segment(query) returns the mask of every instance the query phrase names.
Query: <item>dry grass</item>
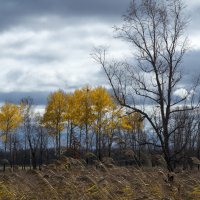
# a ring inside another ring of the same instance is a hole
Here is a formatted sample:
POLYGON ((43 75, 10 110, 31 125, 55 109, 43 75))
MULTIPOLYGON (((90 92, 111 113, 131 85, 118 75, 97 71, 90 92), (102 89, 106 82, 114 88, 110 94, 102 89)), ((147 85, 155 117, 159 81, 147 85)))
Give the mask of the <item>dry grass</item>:
POLYGON ((107 168, 104 166, 98 169, 94 166, 86 167, 82 161, 66 158, 46 166, 40 171, 24 171, 0 173, 0 199, 4 200, 15 199, 23 200, 27 199, 36 200, 49 200, 53 199, 66 200, 104 200, 108 199, 113 200, 143 200, 147 199, 152 200, 185 200, 200 200, 200 172, 196 171, 190 172, 182 172, 175 175, 175 181, 172 183, 166 182, 167 172, 161 168, 156 168, 138 169, 131 167, 127 168, 123 167, 117 167, 107 168))

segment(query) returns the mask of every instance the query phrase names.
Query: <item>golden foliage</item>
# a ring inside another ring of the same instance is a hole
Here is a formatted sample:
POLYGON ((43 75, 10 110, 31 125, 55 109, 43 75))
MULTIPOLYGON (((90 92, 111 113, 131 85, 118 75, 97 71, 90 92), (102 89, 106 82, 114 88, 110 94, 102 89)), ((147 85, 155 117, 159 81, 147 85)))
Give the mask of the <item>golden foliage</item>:
POLYGON ((104 132, 108 132, 108 128, 113 126, 114 125, 114 121, 111 121, 111 112, 114 109, 115 105, 110 95, 106 89, 102 87, 98 87, 94 89, 92 93, 93 106, 93 110, 95 118, 95 122, 93 125, 94 131, 100 133, 103 128, 104 130, 104 132))
POLYGON ((106 89, 102 87, 91 88, 87 86, 80 89, 75 90, 73 93, 67 94, 60 90, 53 93, 48 97, 48 102, 45 111, 43 122, 49 129, 50 135, 55 135, 64 129, 64 123, 71 123, 76 126, 83 127, 87 129, 92 128, 97 133, 103 133, 108 135, 112 135, 114 129, 120 127, 126 130, 141 129, 143 128, 143 125, 140 114, 135 113, 129 114, 131 115, 124 116, 124 111, 118 107, 115 103, 113 99, 106 89))
POLYGON ((7 140, 7 134, 12 132, 13 131, 19 126, 22 121, 22 116, 20 110, 20 109, 17 105, 6 102, 1 108, 0 111, 0 129, 2 133, 1 138, 4 142, 7 140))
POLYGON ((121 126, 123 129, 130 130, 139 130, 143 128, 143 121, 141 115, 138 113, 132 112, 134 113, 132 113, 128 115, 123 116, 121 120, 121 126))
POLYGON ((67 96, 63 91, 59 90, 49 95, 48 100, 47 107, 46 105, 45 113, 43 118, 43 122, 49 129, 49 133, 52 135, 56 135, 61 131, 64 129, 64 125, 66 108, 66 102, 67 96))
POLYGON ((84 87, 86 88, 79 89, 74 91, 74 93, 68 96, 67 105, 68 103, 67 110, 67 114, 66 112, 67 119, 69 119, 75 124, 81 126, 86 125, 84 124, 90 125, 93 123, 94 119, 93 109, 92 105, 93 105, 92 97, 92 93, 93 91, 88 87, 84 87))

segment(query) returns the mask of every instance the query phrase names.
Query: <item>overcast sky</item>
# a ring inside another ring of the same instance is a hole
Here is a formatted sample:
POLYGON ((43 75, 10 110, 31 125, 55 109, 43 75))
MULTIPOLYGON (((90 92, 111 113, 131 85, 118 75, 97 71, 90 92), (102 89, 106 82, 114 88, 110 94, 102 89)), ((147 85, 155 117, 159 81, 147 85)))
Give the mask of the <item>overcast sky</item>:
MULTIPOLYGON (((0 102, 7 100, 14 102, 18 102, 22 97, 27 96, 33 97, 36 104, 45 104, 46 98, 49 93, 60 88, 66 91, 71 91, 75 89, 89 84, 93 86, 101 85, 105 85, 106 80, 101 68, 91 59, 90 54, 94 46, 105 45, 109 45, 113 55, 120 57, 130 56, 129 47, 126 43, 113 38, 113 25, 119 25, 122 21, 122 16, 128 7, 130 0, 0 0, 0 47, 1 51, 0 56, 0 102)), ((184 0, 188 4, 187 11, 191 19, 187 32, 189 36, 191 49, 185 57, 184 68, 187 75, 186 79, 189 84, 191 75, 200 70, 200 0, 184 0)))

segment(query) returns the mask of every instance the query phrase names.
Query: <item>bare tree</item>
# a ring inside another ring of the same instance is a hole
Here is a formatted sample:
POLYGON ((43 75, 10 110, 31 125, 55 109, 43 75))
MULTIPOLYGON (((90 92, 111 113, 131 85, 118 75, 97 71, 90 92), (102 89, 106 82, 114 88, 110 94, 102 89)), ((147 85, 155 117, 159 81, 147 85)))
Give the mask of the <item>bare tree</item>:
POLYGON ((23 128, 22 128, 24 135, 23 137, 24 141, 24 153, 23 166, 24 170, 26 165, 28 154, 27 156, 28 144, 28 135, 30 135, 31 129, 31 119, 33 115, 33 99, 29 97, 26 97, 22 99, 20 103, 22 107, 23 123, 23 128))
POLYGON ((120 62, 116 61, 110 62, 107 61, 106 49, 96 49, 92 56, 97 62, 101 64, 113 89, 116 99, 120 104, 128 109, 128 112, 139 112, 150 124, 158 137, 161 148, 169 171, 173 171, 172 158, 180 152, 172 152, 170 149, 170 139, 179 126, 170 127, 173 120, 173 114, 186 110, 192 110, 198 105, 195 101, 194 91, 197 87, 198 81, 191 87, 184 87, 182 95, 176 96, 175 92, 178 88, 182 80, 182 72, 181 65, 183 57, 187 49, 187 39, 184 35, 184 31, 187 24, 187 20, 184 14, 184 6, 181 0, 170 0, 166 1, 148 0, 142 0, 138 2, 133 1, 130 6, 127 14, 124 18, 124 24, 120 27, 116 27, 117 36, 132 44, 134 48, 135 60, 134 65, 127 62, 120 62), (145 105, 150 105, 151 111, 145 105))
POLYGON ((40 122, 41 118, 39 115, 40 114, 35 114, 33 108, 33 99, 32 99, 29 97, 22 99, 21 102, 23 117, 24 138, 25 145, 24 156, 24 165, 25 165, 27 157, 26 153, 27 147, 29 147, 30 155, 29 154, 30 160, 30 168, 33 167, 33 169, 36 169, 37 165, 37 152, 41 142, 41 145, 43 145, 43 139, 42 137, 43 135, 41 131, 42 129, 40 122))

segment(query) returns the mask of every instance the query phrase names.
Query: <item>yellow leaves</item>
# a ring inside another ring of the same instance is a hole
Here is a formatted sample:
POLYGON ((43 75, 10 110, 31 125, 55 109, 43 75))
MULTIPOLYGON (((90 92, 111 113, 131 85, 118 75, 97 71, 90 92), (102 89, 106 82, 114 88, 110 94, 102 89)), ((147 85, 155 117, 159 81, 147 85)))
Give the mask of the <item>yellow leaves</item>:
POLYGON ((128 115, 123 116, 121 119, 121 126, 123 129, 130 130, 138 130, 143 128, 143 121, 141 115, 138 113, 134 113, 136 112, 132 113, 128 115))
POLYGON ((101 87, 94 88, 84 87, 84 88, 76 90, 75 90, 73 94, 68 95, 67 102, 67 110, 66 115, 67 119, 69 119, 75 124, 81 126, 85 125, 89 126, 93 126, 94 130, 97 130, 99 126, 104 126, 102 125, 107 124, 106 114, 110 112, 110 111, 114 106, 113 100, 112 99, 109 94, 105 88, 101 87))
POLYGON ((94 89, 92 93, 92 98, 94 107, 94 111, 98 113, 106 112, 115 105, 114 104, 114 103, 106 89, 102 87, 98 87, 94 89))
POLYGON ((111 108, 107 114, 107 124, 105 125, 104 132, 106 132, 106 134, 111 135, 112 135, 113 131, 118 127, 120 126, 120 120, 121 122, 120 118, 122 114, 122 110, 119 108, 117 108, 117 106, 115 106, 111 108))
POLYGON ((128 116, 123 116, 121 120, 121 127, 124 129, 129 130, 130 129, 131 131, 132 127, 131 124, 129 120, 128 116))
POLYGON ((47 106, 46 107, 44 116, 43 121, 43 123, 47 126, 51 128, 51 130, 56 130, 51 132, 57 135, 58 131, 62 131, 64 129, 64 125, 66 108, 66 102, 67 96, 63 91, 59 90, 49 95, 48 100, 47 106))
POLYGON ((59 90, 60 91, 57 91, 49 95, 48 99, 47 108, 46 106, 46 111, 48 111, 48 114, 53 114, 57 116, 60 116, 64 111, 65 113, 66 107, 66 95, 63 91, 59 90))
POLYGON ((22 121, 22 117, 20 109, 17 105, 6 102, 1 108, 0 111, 0 129, 2 132, 2 133, 1 137, 3 141, 6 141, 6 135, 14 130, 19 126, 22 121))
POLYGON ((105 88, 101 87, 96 87, 98 88, 93 89, 92 95, 93 105, 93 110, 95 118, 95 122, 93 125, 94 130, 98 133, 102 132, 102 129, 104 129, 104 132, 108 133, 109 131, 108 129, 110 125, 111 127, 112 122, 110 121, 111 115, 111 113, 115 106, 113 100, 108 92, 105 88))
POLYGON ((88 88, 90 87, 86 87, 78 90, 75 90, 73 94, 68 98, 68 104, 69 104, 68 108, 68 112, 67 112, 69 117, 72 121, 74 124, 82 126, 82 125, 86 124, 91 125, 91 124, 94 120, 93 110, 92 105, 93 105, 92 96, 92 89, 88 88))
POLYGON ((77 126, 84 127, 92 127, 95 132, 103 132, 109 135, 118 127, 122 127, 122 128, 127 130, 131 129, 142 128, 143 125, 141 120, 141 116, 136 113, 123 117, 124 113, 114 102, 111 96, 105 88, 101 87, 91 88, 87 86, 83 88, 75 90, 73 93, 67 94, 60 90, 53 93, 48 97, 48 103, 46 107, 44 116, 43 123, 48 127, 51 134, 58 134, 58 131, 62 131, 64 128, 64 123, 69 122, 77 126))
POLYGON ((97 132, 102 131, 108 135, 112 133, 115 128, 120 127, 126 130, 141 129, 143 128, 143 123, 140 114, 136 113, 131 114, 124 117, 124 111, 117 106, 114 102, 112 98, 106 89, 102 87, 92 88, 86 87, 81 89, 75 90, 73 94, 68 95, 67 102, 67 111, 66 115, 68 119, 69 119, 75 124, 81 126, 87 124, 88 126, 92 126, 94 131, 97 132))

